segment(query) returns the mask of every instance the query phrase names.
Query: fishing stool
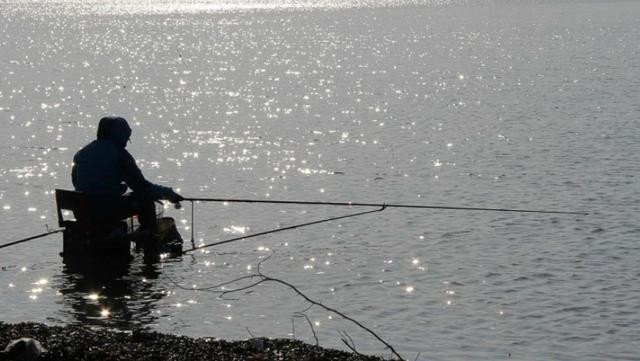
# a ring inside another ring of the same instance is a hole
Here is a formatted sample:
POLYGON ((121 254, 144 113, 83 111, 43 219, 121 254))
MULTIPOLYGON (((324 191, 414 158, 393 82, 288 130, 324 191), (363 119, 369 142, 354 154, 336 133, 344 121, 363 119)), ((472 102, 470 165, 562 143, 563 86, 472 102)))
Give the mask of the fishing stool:
POLYGON ((58 225, 64 228, 63 239, 63 257, 75 255, 116 256, 130 257, 130 242, 125 236, 127 232, 127 222, 119 221, 115 223, 93 222, 85 220, 64 219, 63 210, 72 211, 77 218, 79 214, 90 215, 96 203, 92 197, 85 193, 77 191, 55 189, 58 221, 58 225))

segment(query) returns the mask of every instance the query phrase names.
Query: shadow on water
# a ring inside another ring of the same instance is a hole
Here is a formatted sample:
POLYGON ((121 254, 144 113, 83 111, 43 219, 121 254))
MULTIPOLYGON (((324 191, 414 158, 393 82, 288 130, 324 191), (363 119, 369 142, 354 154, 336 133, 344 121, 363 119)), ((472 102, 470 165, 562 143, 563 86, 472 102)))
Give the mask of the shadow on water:
POLYGON ((63 298, 63 302, 74 322, 86 325, 104 326, 124 330, 146 328, 157 320, 158 314, 155 309, 159 300, 165 296, 164 292, 156 287, 154 280, 159 279, 161 266, 159 258, 151 258, 136 256, 129 260, 116 260, 105 258, 64 258, 64 265, 60 279, 60 286, 59 291, 63 298))

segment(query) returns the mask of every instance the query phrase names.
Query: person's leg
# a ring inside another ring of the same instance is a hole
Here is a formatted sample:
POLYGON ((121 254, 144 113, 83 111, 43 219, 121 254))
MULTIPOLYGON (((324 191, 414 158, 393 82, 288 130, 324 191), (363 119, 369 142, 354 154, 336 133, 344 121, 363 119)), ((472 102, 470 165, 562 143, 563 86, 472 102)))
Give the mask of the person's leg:
POLYGON ((153 230, 156 226, 156 214, 155 203, 153 199, 140 196, 134 193, 130 193, 122 197, 126 205, 125 209, 128 214, 127 217, 132 215, 137 214, 141 229, 148 229, 153 230))
POLYGON ((138 218, 141 228, 154 230, 156 226, 156 216, 155 201, 148 199, 140 199, 137 204, 138 212, 138 218))

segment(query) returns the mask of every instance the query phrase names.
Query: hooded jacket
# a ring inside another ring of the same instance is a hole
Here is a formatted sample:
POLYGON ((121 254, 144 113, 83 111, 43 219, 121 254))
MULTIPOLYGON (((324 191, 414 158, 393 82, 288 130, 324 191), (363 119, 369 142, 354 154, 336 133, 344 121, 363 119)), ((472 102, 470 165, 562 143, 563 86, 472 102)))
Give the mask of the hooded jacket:
POLYGON ((76 190, 90 194, 112 196, 119 196, 124 194, 128 187, 137 194, 147 198, 158 199, 169 197, 174 191, 170 188, 154 184, 146 180, 131 154, 125 148, 130 138, 132 131, 125 119, 120 117, 105 117, 100 120, 97 133, 97 138, 76 153, 73 160, 74 164, 72 168, 72 181, 76 190))

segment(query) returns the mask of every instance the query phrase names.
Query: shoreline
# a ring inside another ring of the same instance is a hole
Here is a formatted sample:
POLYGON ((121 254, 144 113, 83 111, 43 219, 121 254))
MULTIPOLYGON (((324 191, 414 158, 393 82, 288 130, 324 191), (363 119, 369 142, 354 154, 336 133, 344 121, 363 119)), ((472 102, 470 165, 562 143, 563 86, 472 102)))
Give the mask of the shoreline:
POLYGON ((38 360, 101 360, 105 361, 128 360, 150 361, 167 360, 200 360, 204 359, 221 360, 301 360, 309 361, 320 360, 379 361, 386 360, 378 356, 361 355, 354 353, 311 345, 298 340, 284 339, 255 338, 241 341, 228 341, 212 338, 197 338, 167 334, 149 331, 135 331, 125 332, 106 329, 97 329, 79 325, 49 326, 45 324, 28 322, 14 324, 0 322, 0 351, 11 341, 23 337, 37 339, 47 351, 38 358, 38 360))

